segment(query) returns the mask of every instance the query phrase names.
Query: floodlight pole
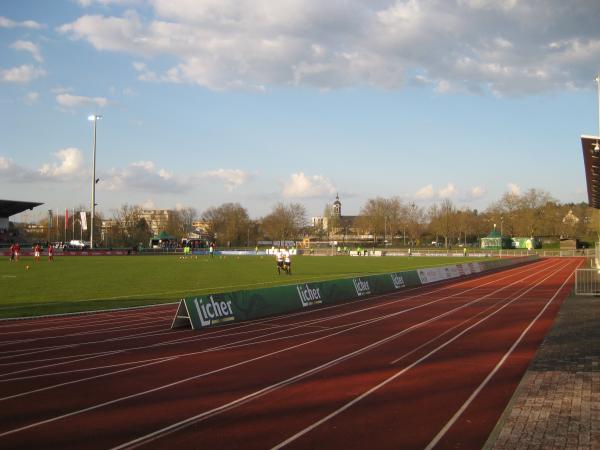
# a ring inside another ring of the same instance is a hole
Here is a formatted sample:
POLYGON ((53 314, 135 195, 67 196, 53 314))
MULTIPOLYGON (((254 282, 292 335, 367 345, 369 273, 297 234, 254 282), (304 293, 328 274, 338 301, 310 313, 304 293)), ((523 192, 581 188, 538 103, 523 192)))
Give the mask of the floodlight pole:
POLYGON ((95 199, 96 173, 96 139, 97 121, 103 117, 100 115, 95 114, 89 116, 87 120, 93 121, 94 125, 93 132, 93 166, 92 189, 92 193, 90 229, 90 249, 94 249, 94 226, 95 208, 96 204, 95 199))
POLYGON ((598 89, 598 132, 598 136, 600 136, 600 72, 595 79, 596 83, 597 81, 598 89))
POLYGON ((502 258, 503 239, 503 216, 501 216, 501 229, 500 234, 501 232, 500 249, 500 258, 502 258))

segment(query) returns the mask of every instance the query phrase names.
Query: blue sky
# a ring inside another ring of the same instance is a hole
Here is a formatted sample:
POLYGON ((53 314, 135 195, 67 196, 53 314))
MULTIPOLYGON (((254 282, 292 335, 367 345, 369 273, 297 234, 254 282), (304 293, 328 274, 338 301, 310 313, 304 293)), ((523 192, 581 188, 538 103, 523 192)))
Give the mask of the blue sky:
POLYGON ((339 192, 345 214, 357 214, 367 198, 398 196, 426 207, 446 197, 459 206, 484 209, 506 191, 523 192, 531 188, 544 189, 562 202, 587 200, 579 135, 598 133, 598 98, 594 79, 600 68, 600 31, 594 22, 600 15, 598 1, 458 0, 454 1, 330 0, 193 0, 23 0, 0 2, 0 198, 45 202, 38 212, 89 205, 91 194, 92 124, 86 118, 93 112, 104 116, 98 123, 97 202, 106 215, 124 203, 160 208, 193 207, 200 211, 227 202, 240 202, 254 218, 267 214, 277 201, 304 203, 310 216, 320 214, 339 192))

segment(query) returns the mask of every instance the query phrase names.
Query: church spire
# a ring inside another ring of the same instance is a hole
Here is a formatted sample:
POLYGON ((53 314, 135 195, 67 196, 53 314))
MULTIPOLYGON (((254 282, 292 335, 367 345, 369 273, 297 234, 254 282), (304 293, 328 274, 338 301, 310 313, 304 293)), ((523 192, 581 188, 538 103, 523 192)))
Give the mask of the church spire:
POLYGON ((339 196, 336 192, 336 199, 334 203, 333 204, 333 211, 336 216, 341 217, 341 203, 339 199, 339 196))

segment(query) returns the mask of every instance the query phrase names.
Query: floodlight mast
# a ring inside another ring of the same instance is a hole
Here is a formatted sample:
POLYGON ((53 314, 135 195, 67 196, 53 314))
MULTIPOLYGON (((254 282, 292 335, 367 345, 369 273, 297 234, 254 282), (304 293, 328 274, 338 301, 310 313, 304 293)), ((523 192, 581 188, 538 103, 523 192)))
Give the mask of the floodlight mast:
POLYGON ((600 72, 595 79, 596 83, 597 81, 598 89, 598 132, 598 136, 600 136, 600 72))
POLYGON ((93 165, 92 188, 91 217, 90 220, 90 249, 94 249, 94 226, 95 208, 96 204, 95 199, 95 187, 97 182, 96 177, 96 137, 97 121, 102 119, 102 115, 93 114, 93 115, 88 116, 88 120, 93 121, 94 125, 93 132, 93 165))

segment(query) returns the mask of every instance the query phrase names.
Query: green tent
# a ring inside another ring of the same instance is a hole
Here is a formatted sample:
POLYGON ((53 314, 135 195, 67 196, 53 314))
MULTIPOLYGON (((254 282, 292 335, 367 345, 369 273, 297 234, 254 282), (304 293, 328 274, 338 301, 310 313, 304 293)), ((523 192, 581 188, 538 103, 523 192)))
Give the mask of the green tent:
POLYGON ((481 239, 481 249, 498 249, 505 248, 503 240, 501 233, 494 228, 487 236, 481 239))
POLYGON ((160 232, 158 235, 153 237, 153 239, 157 239, 162 241, 169 240, 176 240, 176 238, 174 236, 170 235, 165 231, 160 232))

